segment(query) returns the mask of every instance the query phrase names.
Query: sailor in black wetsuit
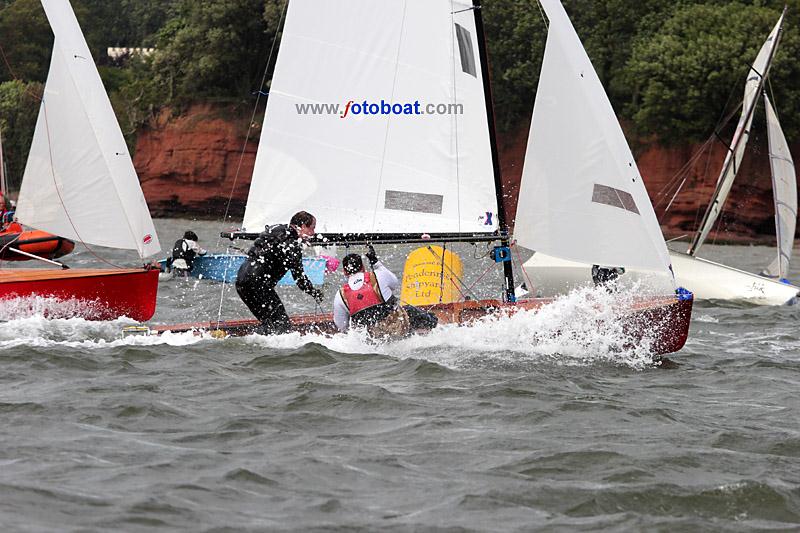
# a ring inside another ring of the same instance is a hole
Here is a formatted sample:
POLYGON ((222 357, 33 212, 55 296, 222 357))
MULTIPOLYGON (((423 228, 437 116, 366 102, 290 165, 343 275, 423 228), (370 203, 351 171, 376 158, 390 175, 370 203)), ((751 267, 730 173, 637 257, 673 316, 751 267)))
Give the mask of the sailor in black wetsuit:
POLYGON ((322 292, 316 289, 305 274, 302 261, 302 240, 314 235, 316 222, 315 218, 307 212, 299 212, 292 217, 289 225, 268 226, 260 235, 248 252, 248 258, 239 269, 236 284, 237 292, 242 300, 261 323, 264 334, 280 334, 288 332, 291 326, 289 318, 275 288, 281 278, 290 270, 298 287, 311 296, 319 303, 323 300, 322 292))
POLYGON ((199 239, 196 233, 190 230, 185 232, 183 238, 176 241, 173 247, 172 253, 168 261, 168 269, 172 271, 174 276, 187 278, 192 270, 194 261, 196 257, 206 255, 207 251, 201 248, 198 243, 199 239))

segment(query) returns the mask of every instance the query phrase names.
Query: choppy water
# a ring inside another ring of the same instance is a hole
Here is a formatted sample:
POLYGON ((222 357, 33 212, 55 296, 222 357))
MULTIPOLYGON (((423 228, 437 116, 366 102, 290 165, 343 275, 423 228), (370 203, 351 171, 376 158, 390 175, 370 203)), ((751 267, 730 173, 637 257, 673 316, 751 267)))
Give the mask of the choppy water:
MULTIPOLYGON (((648 367, 643 349, 618 350, 620 336, 611 323, 590 324, 580 312, 580 295, 543 312, 462 328, 450 328, 390 345, 374 346, 356 334, 333 338, 288 336, 218 340, 190 335, 121 338, 124 322, 90 323, 80 320, 46 320, 22 306, 0 310, 0 385, 0 525, 4 531, 99 530, 428 530, 444 529, 520 531, 642 530, 793 531, 800 527, 800 308, 696 307, 688 346, 673 358, 682 364, 677 371, 648 367)), ((221 293, 218 283, 162 282, 156 323, 216 318, 221 293)), ((747 268, 768 263, 768 248, 719 247, 711 255, 747 268)), ((222 295, 223 317, 245 316, 245 310, 231 291, 222 295)), ((159 221, 159 233, 168 244, 185 229, 186 222, 159 221)), ((192 223, 206 245, 214 245, 215 224, 192 223)), ((293 310, 315 310, 309 299, 289 288, 293 310)), ((386 251, 387 262, 399 272, 404 253, 386 251)), ((76 265, 91 261, 84 251, 69 261, 76 265)), ((484 271, 468 266, 468 280, 484 271)))

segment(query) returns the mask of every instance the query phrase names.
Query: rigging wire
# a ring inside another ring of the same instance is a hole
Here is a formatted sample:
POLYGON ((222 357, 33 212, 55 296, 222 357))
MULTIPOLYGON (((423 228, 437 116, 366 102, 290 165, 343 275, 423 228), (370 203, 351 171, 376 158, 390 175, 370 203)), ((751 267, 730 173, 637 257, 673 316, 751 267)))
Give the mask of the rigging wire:
POLYGON ((518 254, 519 247, 514 240, 511 245, 514 251, 512 254, 512 258, 515 258, 518 269, 522 272, 524 280, 527 283, 526 286, 529 292, 533 293, 534 285, 522 265, 518 254))
POLYGON ((542 6, 539 0, 531 0, 531 2, 535 4, 539 11, 541 17, 544 23, 546 29, 549 31, 549 22, 547 19, 542 6))
MULTIPOLYGON (((454 141, 455 157, 456 185, 456 204, 458 216, 458 232, 460 233, 462 229, 461 224, 461 207, 460 184, 460 159, 459 148, 458 125, 458 115, 455 111, 458 103, 457 88, 457 71, 455 57, 455 43, 456 39, 455 30, 455 13, 451 11, 451 59, 453 78, 452 76, 453 88, 453 99, 452 101, 454 113, 452 122, 453 126, 451 140, 452 144, 454 141)), ((473 11, 475 7, 470 9, 465 11, 473 11)))
MULTIPOLYGON (((450 266, 445 263, 444 255, 442 255, 441 259, 443 267, 442 270, 442 279, 444 274, 444 268, 447 268, 450 274, 451 278, 456 280, 459 284, 454 284, 461 295, 462 299, 466 301, 470 296, 476 300, 479 299, 475 293, 467 287, 466 283, 458 276, 450 266), (464 289, 471 294, 465 294, 464 289)), ((427 248, 436 259, 440 258, 438 253, 428 244, 427 248)), ((443 280, 440 283, 440 288, 443 294, 443 280)), ((440 303, 442 303, 442 298, 440 295, 440 303)))
MULTIPOLYGON (((281 35, 289 0, 285 0, 278 23, 260 84, 253 111, 234 177, 222 221, 223 225, 228 218, 231 204, 243 163, 244 158, 262 97, 268 94, 263 91, 265 85, 279 35, 281 35)), ((229 261, 226 261, 224 275, 221 285, 217 320, 217 324, 220 324, 223 307, 224 297, 227 281, 226 282, 229 261)), ((221 236, 218 236, 216 245, 218 248, 221 241, 221 236)), ((230 247, 226 247, 226 257, 229 253, 230 247)))
MULTIPOLYGON (((224 224, 228 217, 232 200, 243 163, 244 158, 250 138, 257 113, 262 96, 269 95, 263 91, 266 81, 278 38, 280 34, 288 4, 288 0, 285 0, 284 4, 270 49, 269 55, 258 91, 256 100, 246 136, 237 166, 232 186, 229 195, 222 221, 224 224)), ((218 239, 217 245, 220 244, 218 239)))
MULTIPOLYGON (((385 132, 383 143, 383 150, 381 156, 381 162, 378 177, 378 183, 372 225, 373 230, 376 224, 380 199, 380 191, 382 186, 386 155, 388 143, 389 130, 391 121, 391 115, 387 116, 385 132)), ((403 4, 403 13, 400 25, 399 37, 398 41, 391 95, 391 102, 394 103, 394 96, 397 85, 397 81, 400 63, 400 57, 404 35, 408 1, 405 0, 403 4)))

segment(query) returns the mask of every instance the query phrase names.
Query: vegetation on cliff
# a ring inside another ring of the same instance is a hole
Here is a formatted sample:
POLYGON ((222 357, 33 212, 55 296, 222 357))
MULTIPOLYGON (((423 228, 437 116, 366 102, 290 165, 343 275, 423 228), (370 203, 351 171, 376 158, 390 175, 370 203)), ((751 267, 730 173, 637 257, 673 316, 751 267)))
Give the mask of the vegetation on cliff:
MULTIPOLYGON (((563 0, 618 113, 644 137, 653 137, 667 143, 701 140, 713 133, 722 114, 738 106, 747 69, 781 11, 784 2, 773 0, 730 1, 716 0, 563 0)), ((125 133, 133 140, 137 129, 149 122, 165 105, 179 110, 196 101, 252 102, 260 89, 263 73, 280 25, 286 0, 71 0, 105 80, 125 133), (156 54, 113 64, 105 54, 107 46, 156 47, 156 54)), ((0 71, 0 118, 12 180, 20 178, 35 119, 37 102, 48 68, 52 36, 38 0, 0 0, 0 43, 4 58, 0 71)), ((484 12, 497 113, 500 129, 511 130, 524 126, 530 118, 546 36, 546 23, 534 0, 484 0, 484 12)), ((790 10, 785 32, 772 75, 772 87, 784 127, 792 141, 800 135, 800 67, 794 59, 800 55, 800 0, 789 0, 790 10)))

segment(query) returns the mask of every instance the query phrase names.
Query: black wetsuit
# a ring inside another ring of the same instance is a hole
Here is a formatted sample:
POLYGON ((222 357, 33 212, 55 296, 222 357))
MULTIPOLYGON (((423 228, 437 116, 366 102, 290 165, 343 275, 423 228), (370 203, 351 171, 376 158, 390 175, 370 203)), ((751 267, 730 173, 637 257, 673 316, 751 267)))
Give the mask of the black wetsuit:
POLYGON ((186 271, 191 272, 194 260, 198 254, 189 246, 187 239, 183 238, 176 241, 173 248, 168 266, 171 267, 175 260, 180 259, 184 259, 188 268, 186 271))
POLYGON ((237 292, 242 300, 261 323, 265 334, 279 334, 289 331, 291 324, 285 309, 275 290, 276 284, 290 270, 298 287, 319 301, 322 297, 322 293, 313 287, 312 283, 305 274, 302 259, 302 246, 297 230, 288 225, 268 226, 266 231, 260 234, 248 252, 248 258, 239 269, 236 284, 237 292))

